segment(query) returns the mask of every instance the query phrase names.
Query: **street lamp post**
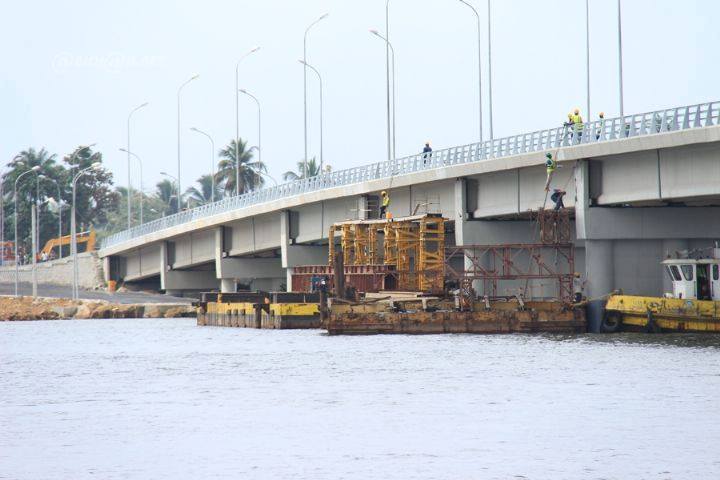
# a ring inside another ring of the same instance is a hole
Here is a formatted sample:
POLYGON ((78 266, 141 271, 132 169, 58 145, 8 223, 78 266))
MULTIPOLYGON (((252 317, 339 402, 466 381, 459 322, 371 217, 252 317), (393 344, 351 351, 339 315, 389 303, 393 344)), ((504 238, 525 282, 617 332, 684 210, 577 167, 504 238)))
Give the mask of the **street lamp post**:
MULTIPOLYGON (((182 91, 185 86, 199 77, 199 75, 197 74, 188 79, 178 88, 177 95, 177 155, 178 167, 177 174, 178 190, 180 189, 181 167, 181 105, 180 100, 182 91)), ((181 200, 179 195, 177 201, 178 213, 181 209, 181 200)))
MULTIPOLYGON (((57 191, 58 215, 58 241, 60 242, 59 247, 58 257, 62 259, 62 245, 61 241, 62 237, 62 203, 60 183, 55 179, 48 177, 44 175, 38 175, 38 180, 47 180, 55 184, 57 191)), ((39 229, 39 219, 38 221, 38 231, 39 229)))
MULTIPOLYGON (((307 178, 308 147, 308 136, 307 113, 307 68, 303 68, 304 80, 304 154, 303 173, 303 177, 307 178)), ((303 41, 303 62, 307 62, 307 37, 310 30, 314 26, 329 15, 329 12, 322 15, 308 26, 305 31, 303 41)))
POLYGON ((488 79, 489 101, 489 126, 490 140, 494 140, 493 123, 493 107, 492 84, 492 65, 491 54, 492 50, 491 37, 491 0, 487 0, 487 21, 488 43, 488 79))
POLYGON ((483 130, 482 107, 482 73, 481 50, 481 20, 479 14, 475 8, 475 7, 465 0, 458 0, 462 3, 469 7, 473 12, 477 20, 477 32, 478 40, 477 44, 478 52, 478 93, 479 135, 479 141, 483 143, 483 130))
POLYGON ((239 80, 239 66, 243 59, 260 49, 260 47, 256 46, 246 53, 237 61, 235 69, 235 75, 236 117, 235 155, 236 169, 236 195, 240 195, 240 176, 239 153, 239 80))
POLYGON ((386 43, 386 48, 391 52, 392 88, 391 90, 390 78, 387 79, 387 88, 389 93, 392 89, 392 115, 391 117, 390 103, 388 100, 387 121, 388 125, 392 125, 392 129, 388 128, 387 134, 388 154, 388 161, 396 157, 395 142, 395 53, 392 45, 388 38, 379 33, 378 29, 370 29, 370 33, 378 37, 386 43))
POLYGON ((215 201, 215 191, 216 187, 215 170, 215 144, 213 138, 207 133, 195 127, 192 127, 191 130, 204 136, 209 139, 211 146, 211 201, 213 204, 215 201))
POLYGON ((243 88, 238 91, 248 96, 254 100, 257 106, 258 114, 257 120, 258 126, 258 144, 257 148, 258 152, 258 158, 261 163, 262 161, 262 157, 261 134, 261 106, 259 101, 257 97, 243 88))
POLYGON ((18 209, 17 186, 20 179, 24 176, 32 172, 36 172, 40 170, 40 166, 35 166, 30 169, 20 174, 16 179, 14 183, 14 191, 13 195, 14 209, 14 239, 15 243, 14 247, 15 265, 15 296, 19 296, 19 269, 18 246, 19 242, 18 237, 18 228, 17 223, 18 213, 18 209))
MULTIPOLYGON (((140 214, 139 223, 142 225, 144 221, 143 211, 144 197, 143 172, 143 163, 140 157, 134 153, 124 148, 120 148, 119 150, 127 153, 129 157, 131 156, 137 160, 140 168, 140 174, 139 178, 140 182, 140 188, 139 195, 140 193, 139 206, 140 214)), ((128 196, 131 196, 131 191, 132 190, 128 189, 128 196)))
MULTIPOLYGON (((394 96, 395 92, 394 83, 394 51, 389 40, 390 36, 389 21, 389 4, 390 0, 386 0, 385 9, 385 33, 386 37, 382 38, 386 41, 386 92, 387 114, 387 140, 388 160, 391 160, 395 155, 394 147, 391 148, 390 140, 391 136, 391 128, 393 136, 395 129, 395 101, 394 96), (392 50, 393 66, 392 111, 392 123, 391 120, 391 102, 390 79, 390 53, 392 50)), ((379 36, 376 30, 374 33, 379 36)))
POLYGON ((72 181, 72 192, 71 215, 71 251, 73 267, 73 274, 72 297, 75 301, 79 299, 79 292, 78 283, 79 273, 78 275, 77 246, 76 217, 76 183, 80 177, 93 170, 101 169, 101 162, 95 162, 88 167, 79 171, 74 177, 72 181))
POLYGON ((317 75, 319 83, 320 114, 320 172, 322 172, 323 167, 324 163, 323 148, 323 83, 322 78, 318 70, 307 62, 300 60, 299 62, 305 66, 305 67, 309 68, 317 75))
POLYGON ((587 98, 586 111, 586 118, 589 123, 592 120, 590 108, 590 49, 589 16, 589 0, 585 0, 586 18, 586 94, 587 98))
POLYGON ((617 4, 618 4, 617 22, 618 24, 618 51, 619 73, 619 98, 620 114, 621 120, 624 124, 623 116, 624 117, 623 85, 623 67, 622 44, 622 32, 621 9, 621 0, 618 0, 617 4))
MULTIPOLYGON (((131 220, 132 216, 131 203, 131 168, 130 164, 131 156, 130 130, 131 124, 131 118, 135 112, 147 106, 149 102, 146 102, 134 108, 129 114, 127 120, 127 145, 125 150, 127 153, 127 171, 128 175, 127 190, 128 188, 127 203, 128 229, 131 229, 131 220)), ((140 222, 142 225, 142 218, 140 222)))

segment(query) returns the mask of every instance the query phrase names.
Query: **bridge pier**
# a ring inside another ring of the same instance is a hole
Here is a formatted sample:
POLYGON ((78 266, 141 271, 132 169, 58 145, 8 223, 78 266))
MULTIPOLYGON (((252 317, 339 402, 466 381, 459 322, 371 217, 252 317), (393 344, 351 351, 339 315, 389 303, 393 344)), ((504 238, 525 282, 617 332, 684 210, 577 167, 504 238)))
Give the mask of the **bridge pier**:
MULTIPOLYGON (((292 275, 294 267, 304 265, 328 265, 328 245, 298 245, 294 244, 295 240, 291 235, 290 218, 290 211, 282 211, 280 217, 280 236, 281 266, 285 271, 285 285, 288 292, 292 291, 292 275)), ((362 203, 359 199, 358 204, 358 208, 362 208, 362 203)))

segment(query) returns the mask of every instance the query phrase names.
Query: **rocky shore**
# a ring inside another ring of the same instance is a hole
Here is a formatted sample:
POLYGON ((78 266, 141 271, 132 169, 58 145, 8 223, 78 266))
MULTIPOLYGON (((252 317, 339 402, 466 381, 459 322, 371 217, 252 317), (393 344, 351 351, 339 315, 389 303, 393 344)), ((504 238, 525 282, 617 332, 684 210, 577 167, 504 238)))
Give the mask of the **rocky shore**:
POLYGON ((119 304, 101 300, 80 300, 76 301, 68 299, 40 297, 36 298, 28 297, 16 297, 2 296, 0 300, 0 321, 50 320, 61 319, 100 319, 123 318, 165 318, 196 317, 196 308, 190 305, 174 304, 119 304))

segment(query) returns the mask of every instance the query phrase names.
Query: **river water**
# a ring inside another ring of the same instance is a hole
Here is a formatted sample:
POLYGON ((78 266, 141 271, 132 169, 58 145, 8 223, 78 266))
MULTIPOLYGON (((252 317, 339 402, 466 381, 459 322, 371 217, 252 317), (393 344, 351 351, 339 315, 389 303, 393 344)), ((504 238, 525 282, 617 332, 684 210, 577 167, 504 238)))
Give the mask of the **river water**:
POLYGON ((163 320, 38 321, 23 323, 0 322, 0 479, 477 479, 720 479, 720 337, 626 335, 622 336, 472 336, 468 335, 329 337, 317 331, 266 331, 194 326, 194 320, 163 320))

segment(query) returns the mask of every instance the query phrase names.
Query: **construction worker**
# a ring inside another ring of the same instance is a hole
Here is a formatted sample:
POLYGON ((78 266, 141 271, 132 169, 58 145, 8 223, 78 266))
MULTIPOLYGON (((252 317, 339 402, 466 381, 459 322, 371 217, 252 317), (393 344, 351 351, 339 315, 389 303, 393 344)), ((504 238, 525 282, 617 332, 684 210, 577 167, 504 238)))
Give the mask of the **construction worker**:
POLYGON ((423 164, 426 165, 431 156, 432 150, 432 149, 429 141, 427 141, 423 149, 423 164))
POLYGON ((598 125, 598 129, 596 132, 596 140, 600 140, 599 139, 601 135, 604 130, 605 123, 604 112, 600 112, 599 114, 598 125))
POLYGON ((547 179, 545 187, 545 192, 549 191, 549 188, 552 177, 557 167, 557 162, 549 151, 546 155, 546 159, 545 163, 547 175, 547 179))
POLYGON ((382 218, 386 218, 387 216, 387 208, 389 207, 390 203, 390 198, 386 191, 382 191, 381 194, 381 198, 380 217, 382 218))
POLYGON ((558 211, 564 208, 564 204, 563 199, 567 192, 561 189, 557 188, 553 190, 553 193, 550 198, 555 204, 554 211, 558 211))
POLYGON ((583 124, 583 120, 580 114, 580 110, 577 108, 575 108, 572 117, 572 123, 575 133, 577 133, 577 142, 579 143, 582 138, 582 131, 584 126, 583 124))

